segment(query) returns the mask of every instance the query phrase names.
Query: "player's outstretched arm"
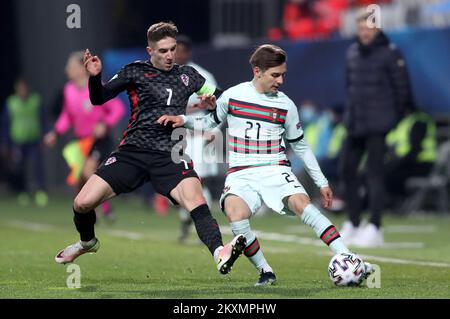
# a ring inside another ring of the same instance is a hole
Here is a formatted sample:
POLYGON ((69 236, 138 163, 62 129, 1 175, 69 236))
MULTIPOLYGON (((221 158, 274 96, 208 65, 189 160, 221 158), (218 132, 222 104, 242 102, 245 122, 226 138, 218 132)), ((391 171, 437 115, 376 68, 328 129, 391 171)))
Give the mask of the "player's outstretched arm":
POLYGON ((102 80, 101 74, 102 68, 102 64, 101 59, 97 56, 93 56, 89 50, 90 49, 86 49, 84 57, 84 64, 86 69, 90 76, 89 81, 89 92, 91 103, 94 105, 101 105, 114 98, 122 91, 127 87, 129 81, 126 77, 121 74, 119 74, 114 77, 107 84, 103 85, 102 80))
POLYGON ((329 186, 328 181, 322 172, 315 156, 303 137, 299 141, 291 142, 290 144, 296 154, 301 158, 304 163, 306 170, 316 185, 320 188, 320 192, 322 199, 322 203, 323 207, 327 209, 331 207, 333 198, 333 192, 329 186))
POLYGON ((214 95, 201 95, 203 96, 198 96, 199 101, 200 102, 192 106, 198 109, 213 111, 216 107, 216 96, 214 95))
POLYGON ((304 163, 306 170, 311 177, 315 183, 319 188, 327 187, 329 185, 327 180, 321 170, 317 160, 315 156, 303 137, 299 140, 294 142, 290 142, 290 144, 295 153, 301 158, 304 163))
POLYGON ((166 127, 171 122, 173 128, 180 127, 184 127, 191 130, 209 130, 214 128, 221 123, 214 120, 214 114, 211 113, 206 115, 200 116, 192 116, 180 115, 176 116, 166 115, 161 116, 156 122, 166 127))
POLYGON ((102 70, 102 64, 101 59, 97 56, 93 56, 89 50, 87 48, 84 54, 84 58, 83 62, 86 69, 90 76, 96 76, 100 74, 102 70))

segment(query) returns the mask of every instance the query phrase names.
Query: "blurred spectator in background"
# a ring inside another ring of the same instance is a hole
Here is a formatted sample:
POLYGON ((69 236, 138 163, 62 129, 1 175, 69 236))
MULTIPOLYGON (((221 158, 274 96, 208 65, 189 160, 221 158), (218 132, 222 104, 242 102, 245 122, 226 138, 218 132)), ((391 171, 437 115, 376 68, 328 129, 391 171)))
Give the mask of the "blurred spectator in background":
POLYGON ((27 175, 27 167, 29 163, 36 178, 36 191, 34 194, 35 203, 39 206, 45 206, 48 201, 46 190, 45 176, 40 142, 42 137, 44 127, 43 114, 44 114, 39 94, 30 91, 29 85, 25 79, 21 78, 15 82, 14 90, 14 94, 7 98, 2 119, 2 153, 7 155, 10 186, 18 195, 18 201, 20 205, 26 205, 29 203, 31 190, 30 183, 31 179, 27 175))
POLYGON ((308 0, 289 0, 285 5, 283 12, 282 26, 282 30, 285 36, 291 40, 310 38, 314 36, 315 32, 315 22, 317 18, 317 14, 314 10, 314 1, 308 0))
POLYGON ((281 26, 270 29, 268 33, 268 38, 273 41, 278 41, 285 37, 291 40, 305 40, 327 38, 338 33, 341 25, 341 17, 343 13, 353 7, 369 6, 371 4, 379 4, 390 3, 392 0, 287 0, 283 8, 283 14, 281 26))
MULTIPOLYGON (((332 130, 333 129, 331 120, 332 120, 330 109, 326 109, 321 111, 316 110, 311 122, 307 126, 305 130, 305 137, 313 152, 316 157, 319 161, 327 157, 327 151, 331 136, 332 130)), ((305 114, 305 109, 301 110, 301 114, 305 114)))
POLYGON ((350 220, 343 225, 341 234, 347 243, 367 247, 372 247, 382 245, 384 241, 381 225, 382 210, 384 206, 385 193, 384 184, 384 168, 383 163, 386 152, 385 136, 397 123, 411 99, 410 94, 409 80, 404 59, 399 51, 388 39, 380 29, 369 27, 366 20, 371 15, 362 10, 357 19, 358 39, 349 49, 347 55, 346 70, 348 102, 345 114, 344 121, 348 134, 343 152, 341 173, 345 186, 345 201, 347 205, 350 220), (358 187, 357 170, 362 157, 367 152, 366 174, 367 178, 368 204, 371 215, 370 222, 366 225, 360 225, 361 205, 361 200, 355 193, 358 187))
MULTIPOLYGON (((320 115, 317 105, 311 100, 306 99, 300 105, 298 109, 300 122, 302 126, 305 135, 305 139, 313 152, 315 152, 314 147, 318 138, 317 138, 316 134, 317 132, 316 125, 319 119, 320 115)), ((300 179, 302 175, 306 176, 306 180, 301 180, 302 184, 308 187, 308 182, 311 183, 312 181, 309 177, 309 175, 304 172, 303 168, 303 164, 301 160, 294 153, 290 148, 288 152, 288 157, 291 162, 292 166, 292 170, 296 176, 300 179)))
MULTIPOLYGON (((299 113, 301 121, 304 131, 305 139, 322 167, 324 173, 335 192, 331 210, 339 211, 343 209, 342 193, 338 171, 339 162, 342 149, 343 142, 346 136, 346 129, 342 122, 342 116, 344 107, 341 105, 337 105, 327 108, 323 111, 319 111, 316 105, 311 100, 306 100, 301 105, 299 113)), ((294 156, 290 156, 292 166, 301 182, 309 190, 311 199, 318 198, 320 194, 316 191, 313 182, 302 166, 294 156)))
POLYGON ((322 38, 330 36, 333 32, 338 30, 340 25, 340 15, 342 11, 348 8, 349 0, 288 0, 283 9, 283 16, 281 29, 276 28, 269 31, 269 38, 272 40, 279 40, 283 35, 291 40, 322 38))
MULTIPOLYGON (((73 126, 76 140, 66 145, 63 150, 63 155, 71 171, 66 181, 70 185, 76 187, 77 193, 87 180, 95 171, 97 167, 110 153, 114 147, 110 134, 112 128, 118 123, 125 113, 125 107, 119 98, 113 99, 101 106, 94 107, 91 103, 89 97, 88 83, 89 77, 83 63, 84 52, 75 52, 70 55, 66 65, 66 73, 69 80, 64 87, 62 112, 54 125, 54 129, 45 135, 44 142, 49 147, 53 147, 56 143, 58 137, 66 133, 73 126)), ((107 220, 112 221, 114 217, 109 203, 105 202, 101 206, 103 214, 107 220)))
POLYGON ((437 148, 436 125, 433 119, 427 114, 418 110, 415 106, 411 106, 406 110, 406 115, 392 131, 387 134, 386 141, 389 148, 388 159, 386 166, 385 184, 394 205, 396 199, 404 198, 407 194, 405 185, 408 178, 413 177, 424 177, 430 174, 432 168, 437 156, 437 148))
MULTIPOLYGON (((312 100, 306 100, 301 103, 299 110, 299 116, 304 132, 305 140, 316 157, 319 162, 326 157, 328 145, 330 141, 332 128, 330 118, 327 112, 322 112, 312 100)), ((320 199, 320 194, 309 174, 304 169, 302 161, 290 151, 289 155, 289 159, 292 163, 293 172, 297 175, 300 181, 308 190, 309 194, 312 199, 320 199)))
POLYGON ((330 134, 325 145, 326 151, 325 155, 319 160, 319 164, 324 174, 327 178, 334 192, 334 196, 332 206, 329 210, 336 211, 341 211, 344 207, 344 203, 342 198, 344 193, 342 187, 340 177, 338 171, 339 164, 344 142, 347 135, 347 131, 342 121, 342 117, 344 109, 344 105, 335 105, 324 111, 327 118, 328 116, 329 125, 327 129, 326 135, 330 134))
MULTIPOLYGON (((193 131, 190 131, 187 140, 186 154, 188 154, 194 163, 196 172, 202 180, 203 190, 203 194, 209 206, 211 207, 212 201, 211 189, 212 185, 212 180, 211 178, 218 175, 218 163, 205 162, 205 152, 212 149, 205 147, 209 142, 214 140, 214 135, 219 129, 207 132, 201 135, 193 135, 193 131), (202 146, 202 149, 197 147, 202 146)), ((217 83, 215 77, 208 71, 192 61, 193 52, 191 39, 187 36, 182 34, 177 36, 177 48, 175 58, 176 63, 180 65, 188 65, 194 68, 205 78, 207 82, 217 88, 217 83)), ((181 225, 180 233, 178 240, 182 243, 186 241, 188 237, 190 228, 193 222, 191 216, 185 209, 181 208, 179 212, 180 213, 181 225)), ((201 115, 207 112, 205 110, 198 108, 199 99, 196 93, 189 97, 186 114, 196 114, 201 115)))
POLYGON ((387 4, 392 2, 392 0, 350 0, 354 6, 368 6, 372 4, 387 4))
MULTIPOLYGON (((216 86, 217 84, 216 80, 212 73, 211 73, 204 68, 197 64, 192 61, 193 52, 191 39, 187 36, 182 34, 177 36, 177 44, 176 59, 176 63, 180 65, 188 65, 194 68, 205 78, 207 82, 216 86)), ((188 108, 190 108, 198 106, 199 102, 198 96, 195 95, 191 96, 188 102, 188 108)), ((204 111, 199 109, 196 111, 200 111, 204 112, 204 111)))

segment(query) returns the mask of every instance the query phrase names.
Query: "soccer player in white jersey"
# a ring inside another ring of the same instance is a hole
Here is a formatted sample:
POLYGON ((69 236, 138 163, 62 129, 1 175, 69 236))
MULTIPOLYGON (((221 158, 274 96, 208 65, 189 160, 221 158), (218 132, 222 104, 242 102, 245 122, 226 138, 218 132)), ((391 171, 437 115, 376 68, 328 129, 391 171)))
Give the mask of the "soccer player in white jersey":
POLYGON ((274 45, 266 44, 257 48, 250 59, 254 77, 252 81, 239 84, 224 91, 218 100, 215 111, 203 117, 187 116, 163 116, 157 121, 164 126, 171 122, 173 127, 183 126, 190 129, 197 128, 200 121, 203 129, 213 128, 227 119, 229 127, 229 169, 220 203, 229 221, 234 234, 243 234, 247 240, 245 254, 261 274, 257 286, 276 283, 276 276, 264 256, 257 239, 250 227, 249 219, 264 202, 267 206, 280 214, 290 214, 298 216, 304 223, 312 228, 320 239, 335 253, 349 253, 348 249, 343 242, 337 229, 311 202, 307 193, 292 172, 285 151, 285 141, 290 144, 297 155, 303 160, 306 169, 320 190, 323 206, 328 209, 332 202, 332 191, 304 137, 296 106, 279 88, 283 83, 287 68, 286 63, 287 57, 285 51, 274 45))

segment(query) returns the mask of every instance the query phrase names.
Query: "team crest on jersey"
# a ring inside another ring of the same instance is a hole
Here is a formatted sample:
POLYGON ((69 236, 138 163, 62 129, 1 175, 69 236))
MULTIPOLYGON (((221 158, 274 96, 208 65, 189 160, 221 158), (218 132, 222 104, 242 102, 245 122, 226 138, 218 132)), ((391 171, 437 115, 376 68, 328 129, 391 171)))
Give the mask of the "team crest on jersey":
POLYGON ((277 110, 276 108, 272 108, 271 113, 272 122, 277 122, 277 120, 280 116, 280 115, 277 110))
POLYGON ((116 157, 110 157, 110 159, 109 157, 105 163, 105 166, 107 166, 116 162, 117 161, 116 157))
POLYGON ((184 85, 187 86, 189 85, 189 76, 185 75, 187 74, 182 74, 180 77, 184 85))

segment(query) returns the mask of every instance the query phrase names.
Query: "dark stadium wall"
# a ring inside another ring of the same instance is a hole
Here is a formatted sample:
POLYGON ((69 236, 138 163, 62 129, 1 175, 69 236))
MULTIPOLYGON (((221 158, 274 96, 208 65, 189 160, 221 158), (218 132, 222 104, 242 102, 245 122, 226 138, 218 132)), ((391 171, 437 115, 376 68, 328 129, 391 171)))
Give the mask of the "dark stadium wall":
POLYGON ((115 47, 132 47, 145 45, 145 36, 147 28, 152 24, 161 21, 171 21, 176 24, 181 33, 189 35, 195 43, 209 41, 210 7, 210 1, 206 0, 171 0, 169 5, 164 1, 132 0, 110 0, 114 14, 114 23, 115 47))
POLYGON ((16 38, 16 28, 14 28, 14 0, 6 0, 2 2, 2 8, 0 11, 0 28, 2 45, 1 56, 1 65, 2 75, 0 78, 0 111, 3 107, 5 98, 12 92, 13 82, 20 70, 18 67, 17 62, 18 50, 16 38))
MULTIPOLYGON (((95 53, 101 53, 104 49, 113 45, 112 38, 111 15, 110 10, 111 6, 109 0, 77 0, 76 2, 80 7, 81 28, 70 29, 66 23, 70 13, 66 12, 68 6, 75 2, 71 0, 46 0, 40 1, 18 0, 14 2, 15 16, 15 28, 17 32, 17 42, 20 53, 18 57, 18 63, 21 71, 31 84, 32 88, 42 95, 44 106, 49 114, 53 106, 54 102, 66 80, 64 70, 67 57, 73 51, 89 48, 95 53)), ((62 184, 64 180, 63 176, 67 169, 59 152, 45 152, 47 168, 48 174, 50 184, 62 184)), ((54 117, 50 119, 51 125, 54 121, 54 117)))
POLYGON ((70 52, 84 49, 88 47, 94 52, 100 52, 111 45, 111 27, 108 0, 98 0, 94 1, 84 0, 77 0, 76 3, 80 6, 81 28, 69 28, 66 23, 70 13, 66 12, 68 6, 75 2, 70 0, 51 0, 39 1, 19 0, 15 1, 16 23, 20 53, 20 65, 23 72, 29 79, 34 88, 41 92, 45 102, 49 103, 57 90, 63 86, 65 80, 64 69, 67 58, 70 52))

